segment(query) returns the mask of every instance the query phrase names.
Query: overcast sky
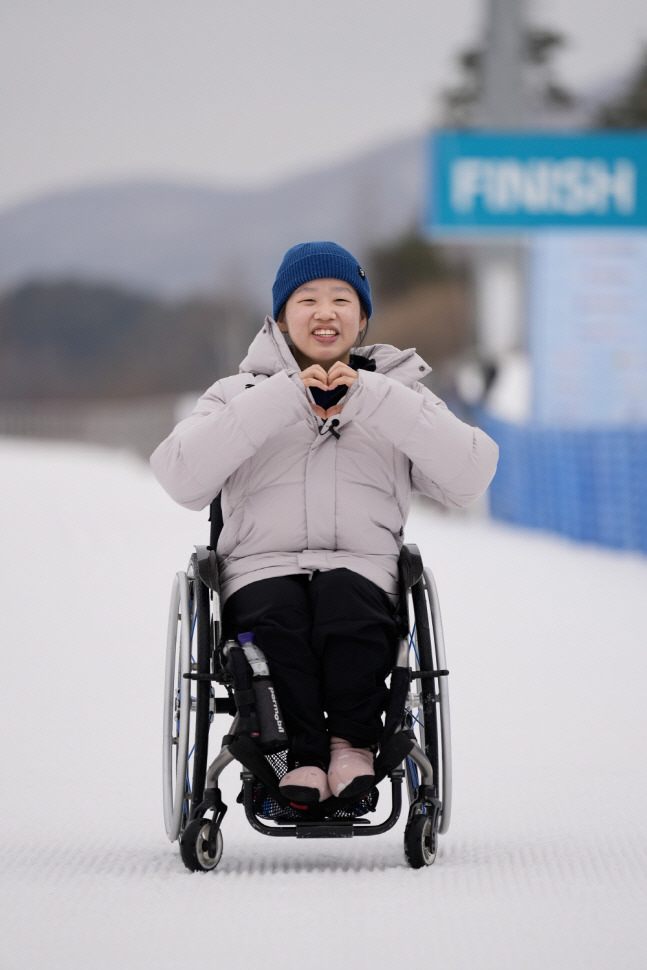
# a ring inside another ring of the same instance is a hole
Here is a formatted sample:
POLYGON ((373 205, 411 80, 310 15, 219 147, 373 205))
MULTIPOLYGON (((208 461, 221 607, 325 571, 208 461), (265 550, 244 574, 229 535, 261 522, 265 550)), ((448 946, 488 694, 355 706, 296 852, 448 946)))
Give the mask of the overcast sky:
MULTIPOLYGON (((482 31, 486 0, 144 0, 0 0, 0 127, 1 135, 0 210, 53 190, 140 176, 239 186, 266 183, 346 158, 401 135, 421 131, 438 117, 439 92, 456 81, 455 52, 477 41, 482 31)), ((556 63, 563 80, 577 90, 623 74, 636 61, 647 38, 646 0, 527 0, 531 22, 562 30, 571 42, 556 63)))

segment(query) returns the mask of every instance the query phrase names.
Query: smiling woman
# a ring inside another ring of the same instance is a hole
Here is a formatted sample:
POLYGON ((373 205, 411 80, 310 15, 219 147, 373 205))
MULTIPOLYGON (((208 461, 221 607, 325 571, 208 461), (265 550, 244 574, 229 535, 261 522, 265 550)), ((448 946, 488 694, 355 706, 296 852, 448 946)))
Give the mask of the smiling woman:
POLYGON ((302 805, 365 795, 374 784, 373 755, 380 741, 388 673, 394 653, 398 563, 412 490, 420 491, 449 506, 466 506, 487 488, 496 467, 498 448, 486 434, 461 422, 420 382, 431 370, 413 350, 401 351, 389 345, 358 346, 372 312, 370 288, 365 272, 353 255, 334 242, 310 242, 292 247, 284 256, 273 287, 274 320, 268 316, 236 375, 214 384, 151 458, 154 472, 172 497, 189 508, 202 509, 221 491, 224 524, 217 544, 225 638, 235 639, 250 631, 267 660, 290 738, 289 770, 278 784, 282 794, 302 805))

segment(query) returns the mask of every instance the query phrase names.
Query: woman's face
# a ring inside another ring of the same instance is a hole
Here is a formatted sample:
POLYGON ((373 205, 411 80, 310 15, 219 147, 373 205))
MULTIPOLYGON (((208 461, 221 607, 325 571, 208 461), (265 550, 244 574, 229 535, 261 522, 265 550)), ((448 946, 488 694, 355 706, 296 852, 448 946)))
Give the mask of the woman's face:
POLYGON ((305 283, 293 292, 286 303, 278 322, 279 329, 291 337, 294 356, 302 370, 314 363, 319 364, 327 370, 338 360, 348 364, 352 347, 356 345, 360 330, 367 321, 356 290, 349 284, 339 279, 319 279, 305 283))

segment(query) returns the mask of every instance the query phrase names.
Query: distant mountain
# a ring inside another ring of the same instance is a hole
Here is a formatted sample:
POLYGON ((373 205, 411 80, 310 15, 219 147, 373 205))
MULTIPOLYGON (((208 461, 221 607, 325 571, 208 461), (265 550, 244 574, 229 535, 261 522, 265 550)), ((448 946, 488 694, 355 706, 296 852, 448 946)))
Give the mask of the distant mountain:
MULTIPOLYGON (((406 137, 343 163, 261 189, 244 191, 168 182, 128 181, 57 193, 0 212, 0 293, 26 281, 71 279, 111 284, 178 300, 195 294, 240 300, 241 295, 259 310, 267 310, 273 276, 285 250, 298 241, 333 238, 349 248, 364 262, 372 247, 393 240, 418 223, 424 202, 426 174, 426 133, 406 137)), ((528 110, 528 127, 586 129, 598 106, 627 85, 627 77, 612 79, 579 96, 574 106, 558 112, 536 105, 528 110)))
POLYGON ((245 293, 251 302, 266 310, 274 274, 285 250, 292 244, 309 239, 334 239, 351 249, 363 260, 372 245, 389 240, 409 228, 419 217, 424 189, 424 135, 406 138, 346 163, 259 190, 238 191, 161 182, 128 182, 85 188, 47 196, 0 213, 0 291, 29 280, 68 278, 115 283, 160 296, 179 298, 195 293, 229 295, 245 293))

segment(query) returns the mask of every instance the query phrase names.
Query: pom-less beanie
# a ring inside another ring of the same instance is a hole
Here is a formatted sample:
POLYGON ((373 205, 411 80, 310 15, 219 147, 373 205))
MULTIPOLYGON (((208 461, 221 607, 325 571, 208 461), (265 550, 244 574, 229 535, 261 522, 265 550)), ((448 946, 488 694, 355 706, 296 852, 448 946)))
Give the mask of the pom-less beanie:
POLYGON ((298 244, 288 250, 279 268, 273 287, 273 315, 276 320, 282 308, 294 290, 311 280, 329 278, 340 279, 350 284, 356 291, 368 318, 372 315, 372 307, 369 283, 365 272, 355 257, 345 249, 334 242, 325 241, 298 244))

